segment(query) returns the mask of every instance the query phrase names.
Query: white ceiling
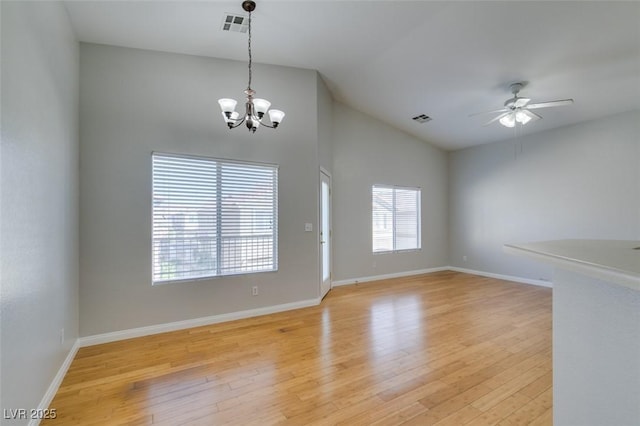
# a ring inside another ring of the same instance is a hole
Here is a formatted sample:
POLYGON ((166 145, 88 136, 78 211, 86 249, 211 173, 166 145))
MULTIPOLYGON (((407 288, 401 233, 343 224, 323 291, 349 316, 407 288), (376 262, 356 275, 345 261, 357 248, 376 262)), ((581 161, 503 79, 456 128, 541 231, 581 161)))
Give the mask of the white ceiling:
MULTIPOLYGON (((626 111, 640 109, 640 2, 465 1, 293 1, 259 0, 253 16, 253 60, 258 62, 318 70, 337 100, 430 143, 451 150, 513 137, 515 131, 496 124, 482 126, 492 115, 469 117, 472 113, 500 108, 509 96, 508 85, 521 79, 530 83, 520 94, 537 102, 573 97, 575 105, 539 111, 544 118, 517 130, 521 134, 527 134, 626 111), (410 119, 420 114, 431 116, 433 120, 423 125, 410 119)), ((247 61, 246 34, 223 32, 220 28, 225 13, 242 14, 241 1, 155 1, 69 1, 65 4, 79 40, 89 42, 247 61)))

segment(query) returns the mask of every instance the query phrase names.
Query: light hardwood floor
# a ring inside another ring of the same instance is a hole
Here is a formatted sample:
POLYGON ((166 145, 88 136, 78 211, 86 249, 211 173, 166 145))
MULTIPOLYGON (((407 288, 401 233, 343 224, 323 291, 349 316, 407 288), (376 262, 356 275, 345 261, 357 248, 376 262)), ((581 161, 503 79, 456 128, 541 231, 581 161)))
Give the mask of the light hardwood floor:
POLYGON ((320 306, 83 348, 79 351, 50 407, 57 410, 58 418, 41 424, 90 425, 98 424, 209 425, 231 424, 244 425, 338 425, 552 425, 551 289, 452 272, 439 273, 334 288, 320 306))

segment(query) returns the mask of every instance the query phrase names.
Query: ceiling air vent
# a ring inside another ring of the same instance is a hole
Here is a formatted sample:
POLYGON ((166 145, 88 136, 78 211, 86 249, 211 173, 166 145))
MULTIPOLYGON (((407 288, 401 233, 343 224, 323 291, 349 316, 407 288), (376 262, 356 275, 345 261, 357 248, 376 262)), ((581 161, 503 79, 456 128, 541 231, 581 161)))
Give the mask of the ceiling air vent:
POLYGON ((221 30, 228 31, 246 33, 248 29, 248 17, 240 15, 236 15, 228 13, 226 13, 224 17, 221 30))
POLYGON ((432 120, 432 118, 424 114, 421 114, 412 118, 413 120, 419 123, 425 123, 432 120))

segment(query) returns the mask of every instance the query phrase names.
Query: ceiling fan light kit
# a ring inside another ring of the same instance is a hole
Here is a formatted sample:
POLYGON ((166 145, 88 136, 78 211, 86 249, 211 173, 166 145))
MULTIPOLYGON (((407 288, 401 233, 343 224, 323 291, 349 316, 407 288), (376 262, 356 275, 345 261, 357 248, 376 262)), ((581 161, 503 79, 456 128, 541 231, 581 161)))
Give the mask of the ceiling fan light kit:
POLYGON ((535 109, 553 107, 568 105, 573 104, 573 99, 566 99, 529 104, 530 99, 517 96, 520 90, 526 86, 526 82, 519 82, 511 84, 510 89, 513 95, 513 97, 504 102, 504 108, 497 110, 490 111, 473 114, 471 116, 482 114, 495 113, 501 113, 483 125, 485 126, 497 121, 502 125, 509 128, 515 127, 517 123, 524 125, 532 121, 540 120, 542 117, 530 110, 535 109))
POLYGON ((237 103, 235 99, 223 98, 219 99, 218 102, 222 111, 223 118, 229 129, 233 129, 244 123, 252 134, 262 125, 271 128, 277 128, 282 121, 285 115, 283 111, 274 109, 269 110, 271 103, 265 99, 253 98, 256 92, 251 88, 252 72, 251 29, 251 13, 255 10, 256 2, 248 0, 242 2, 242 8, 249 13, 248 18, 248 69, 249 75, 247 88, 244 92, 246 95, 245 112, 242 117, 235 110, 237 103), (271 124, 261 121, 266 113, 268 113, 271 124))
POLYGON ((524 125, 533 119, 531 115, 527 114, 529 111, 518 108, 513 112, 508 114, 499 119, 499 121, 502 125, 506 127, 513 128, 516 122, 524 125))

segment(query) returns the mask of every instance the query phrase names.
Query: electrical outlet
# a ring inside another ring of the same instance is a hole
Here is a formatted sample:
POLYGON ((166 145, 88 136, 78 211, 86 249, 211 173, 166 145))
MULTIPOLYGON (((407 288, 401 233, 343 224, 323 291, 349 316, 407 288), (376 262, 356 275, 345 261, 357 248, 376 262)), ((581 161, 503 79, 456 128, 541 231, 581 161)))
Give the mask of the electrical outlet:
POLYGON ((467 260, 467 256, 466 255, 462 257, 462 259, 465 263, 467 260))
POLYGON ((64 344, 64 328, 61 328, 60 331, 60 343, 63 344, 64 344))
POLYGON ((253 286, 252 289, 252 296, 257 296, 259 294, 258 287, 259 286, 253 286))

